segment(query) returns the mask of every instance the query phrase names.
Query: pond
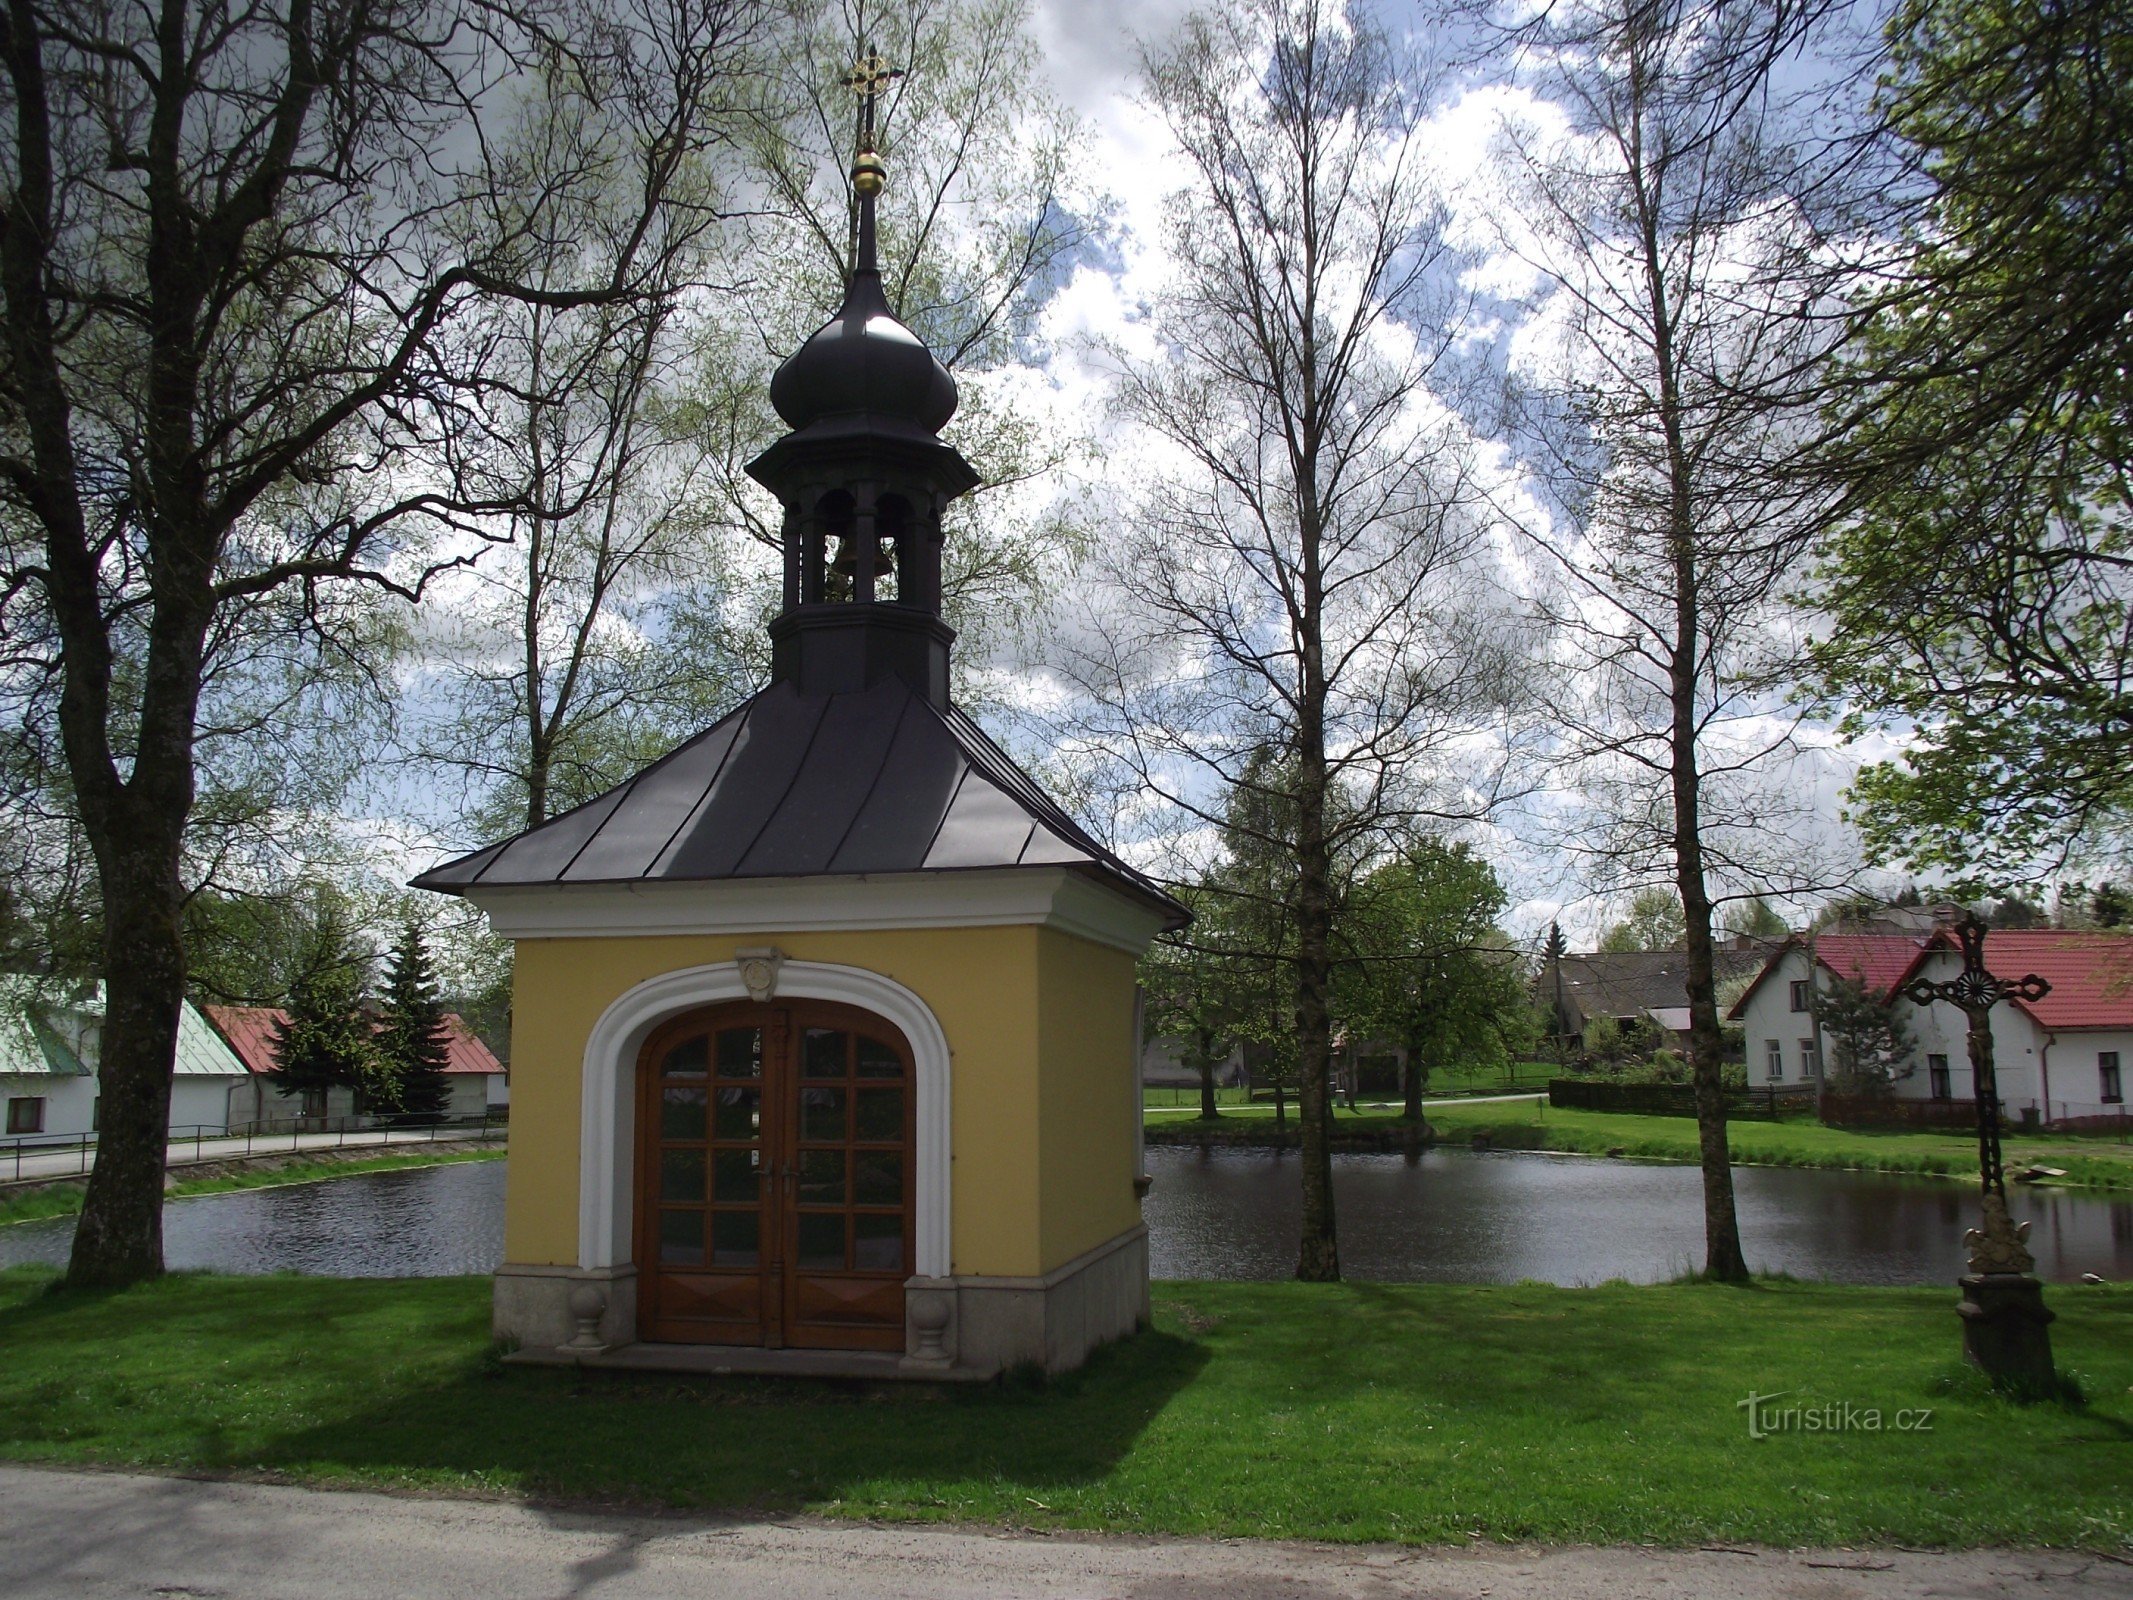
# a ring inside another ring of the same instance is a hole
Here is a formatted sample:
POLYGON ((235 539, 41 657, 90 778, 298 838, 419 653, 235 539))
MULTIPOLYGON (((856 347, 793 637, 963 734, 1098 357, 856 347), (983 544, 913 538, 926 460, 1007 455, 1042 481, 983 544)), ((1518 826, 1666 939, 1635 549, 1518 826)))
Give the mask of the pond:
MULTIPOLYGON (((442 1276, 491 1272, 503 1257, 503 1160, 446 1165, 193 1197, 167 1202, 164 1211, 165 1257, 168 1268, 236 1273, 296 1272, 343 1277, 442 1276)), ((65 1264, 76 1219, 69 1217, 0 1227, 0 1266, 29 1262, 65 1264)))
MULTIPOLYGON (((1409 1154, 1335 1155, 1335 1199, 1344 1276, 1365 1281, 1515 1282, 1526 1278, 1575 1286, 1614 1279, 1659 1282, 1692 1271, 1703 1258, 1702 1187, 1697 1168, 1581 1157, 1436 1148, 1409 1154)), ((1734 1179, 1744 1251, 1754 1270, 1859 1284, 1947 1284, 1963 1270, 1962 1234, 1977 1219, 1975 1190, 1959 1183, 1840 1171, 1736 1167, 1734 1179)), ((1144 1208, 1156 1278, 1276 1279, 1294 1272, 1302 1225, 1296 1152, 1171 1147, 1146 1152, 1154 1183, 1144 1208)), ((2108 1198, 2089 1192, 2017 1189, 2009 1195, 2016 1220, 2029 1220, 2040 1276, 2066 1282, 2090 1271, 2115 1280, 2133 1276, 2133 1198, 2108 1198)))
MULTIPOLYGON (((1695 1168, 1572 1157, 1437 1149, 1412 1154, 1335 1156, 1344 1273, 1353 1280, 1593 1283, 1615 1278, 1657 1282, 1688 1271, 1701 1262, 1701 1188, 1695 1168)), ((247 1273, 283 1270, 355 1277, 429 1276, 489 1272, 502 1258, 503 1161, 428 1168, 179 1200, 165 1208, 166 1257, 170 1267, 247 1273)), ((1859 1284, 1947 1284, 1962 1268, 1961 1232, 1974 1220, 1974 1193, 1960 1184, 1854 1173, 1739 1168, 1735 1175, 1746 1255, 1757 1270, 1859 1284)), ((1300 1227, 1297 1157, 1294 1152, 1150 1148, 1146 1162, 1155 1182, 1145 1205, 1157 1278, 1280 1279, 1293 1273, 1300 1227)), ((2013 1195, 2016 1217, 2034 1222, 2031 1243, 2044 1277, 2066 1283, 2089 1271, 2114 1280, 2133 1278, 2133 1200, 2084 1192, 2021 1190, 2013 1195)), ((0 1263, 65 1262, 73 1220, 0 1226, 0 1263)))

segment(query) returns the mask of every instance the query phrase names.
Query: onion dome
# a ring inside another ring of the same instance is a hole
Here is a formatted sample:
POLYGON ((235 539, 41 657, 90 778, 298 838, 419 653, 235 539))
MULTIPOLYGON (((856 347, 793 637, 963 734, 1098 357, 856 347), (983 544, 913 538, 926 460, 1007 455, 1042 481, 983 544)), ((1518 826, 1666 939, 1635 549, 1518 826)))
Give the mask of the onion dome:
POLYGON ((826 418, 862 420, 895 432, 916 431, 935 436, 957 410, 958 394, 954 379, 918 338, 892 314, 886 298, 876 258, 875 198, 885 183, 886 171, 876 151, 861 149, 851 172, 860 212, 857 262, 838 312, 779 367, 771 380, 770 397, 781 418, 797 433, 826 418))
POLYGON ((913 426, 927 434, 937 434, 955 413, 959 397, 953 378, 927 348, 889 309, 878 270, 863 266, 852 275, 838 313, 778 368, 770 384, 771 400, 781 418, 796 432, 828 417, 863 416, 883 424, 913 426))

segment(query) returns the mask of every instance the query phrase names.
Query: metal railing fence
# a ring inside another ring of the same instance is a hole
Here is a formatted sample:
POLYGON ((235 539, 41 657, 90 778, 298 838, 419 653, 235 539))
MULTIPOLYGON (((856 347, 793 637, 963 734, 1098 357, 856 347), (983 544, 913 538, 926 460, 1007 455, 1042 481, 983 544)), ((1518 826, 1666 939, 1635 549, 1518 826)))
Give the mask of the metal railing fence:
MULTIPOLYGON (((508 1124, 508 1107, 496 1107, 478 1116, 411 1118, 378 1115, 265 1119, 237 1125, 173 1125, 168 1146, 171 1159, 207 1160, 347 1147, 351 1142, 384 1146, 470 1140, 484 1142, 504 1137, 508 1124)), ((31 1173, 37 1178, 85 1175, 93 1164, 99 1136, 93 1132, 75 1135, 22 1135, 0 1140, 0 1170, 11 1180, 22 1179, 25 1158, 74 1155, 72 1171, 63 1164, 31 1173)))

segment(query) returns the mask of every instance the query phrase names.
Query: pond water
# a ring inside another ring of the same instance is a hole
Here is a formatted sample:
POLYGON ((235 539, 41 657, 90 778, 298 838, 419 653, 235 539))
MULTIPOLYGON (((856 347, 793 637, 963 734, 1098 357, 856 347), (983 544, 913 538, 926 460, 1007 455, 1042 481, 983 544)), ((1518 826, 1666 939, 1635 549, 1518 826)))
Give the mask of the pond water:
MULTIPOLYGON (((165 1260, 170 1269, 238 1273, 295 1272, 344 1277, 442 1276, 491 1272, 502 1261, 505 1162, 498 1160, 429 1167, 179 1199, 164 1208, 165 1260)), ((69 1257, 74 1217, 0 1227, 0 1267, 29 1261, 60 1265, 69 1257)))
MULTIPOLYGON (((1695 1168, 1531 1154, 1442 1150, 1334 1157, 1344 1274, 1354 1280, 1582 1283, 1667 1280, 1701 1263, 1701 1188, 1695 1168)), ((245 1273, 291 1271, 353 1277, 430 1276, 489 1272, 502 1258, 503 1161, 428 1168, 173 1201, 165 1210, 166 1259, 171 1267, 245 1273)), ((1755 1269, 1858 1284, 1947 1284, 1962 1268, 1961 1232, 1975 1219, 1975 1195, 1967 1186, 1866 1174, 1738 1168, 1735 1177, 1746 1254, 1755 1269)), ((1146 1162, 1155 1182, 1145 1206, 1156 1278, 1279 1279, 1293 1274, 1301 1223, 1295 1152, 1149 1148, 1146 1162)), ((2066 1191, 2017 1190, 2012 1197, 2016 1218, 2033 1221, 2031 1244, 2043 1276, 2063 1283, 2089 1271, 2114 1280, 2133 1279, 2133 1200, 2066 1191)), ((65 1261, 73 1228, 72 1218, 0 1228, 0 1264, 65 1261)))
MULTIPOLYGON (((1526 1278, 1575 1286, 1615 1279, 1663 1281, 1700 1267, 1703 1255, 1702 1188, 1695 1167, 1525 1153, 1485 1153, 1439 1148, 1408 1154, 1335 1155, 1335 1200, 1344 1276, 1363 1281, 1515 1282, 1526 1278)), ((1865 1284, 1946 1284, 1963 1270, 1962 1232, 1976 1221, 1976 1191, 1963 1184, 1873 1174, 1796 1169, 1736 1168, 1734 1178, 1743 1246, 1751 1268, 1806 1278, 1865 1284)), ((1143 1209, 1151 1234, 1151 1271, 1157 1278, 1274 1279, 1293 1275, 1301 1232, 1300 1157, 1293 1151, 1169 1148, 1146 1152, 1154 1183, 1143 1209)), ((2031 1247, 2048 1281, 2071 1281, 2086 1271, 2116 1280, 2133 1276, 2133 1200, 2083 1192, 2010 1190, 2014 1217, 2032 1222, 2031 1247)))

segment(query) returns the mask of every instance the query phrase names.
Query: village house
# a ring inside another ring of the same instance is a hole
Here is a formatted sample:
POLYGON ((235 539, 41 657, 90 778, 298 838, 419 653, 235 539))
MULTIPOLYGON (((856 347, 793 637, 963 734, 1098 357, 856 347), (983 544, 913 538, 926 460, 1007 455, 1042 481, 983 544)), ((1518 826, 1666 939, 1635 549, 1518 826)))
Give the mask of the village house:
MULTIPOLYGON (((1688 1030, 1687 955, 1683 950, 1568 952, 1544 962, 1536 980, 1537 999, 1554 1017, 1552 1031, 1574 1050, 1583 1049, 1587 1024, 1603 1018, 1618 1024, 1647 1025, 1660 1045, 1685 1050, 1688 1030)), ((1722 1004, 1729 988, 1752 977, 1766 961, 1772 942, 1741 934, 1725 940, 1714 948, 1714 975, 1722 1004)))
MULTIPOLYGON (((5 1100, 5 1137, 75 1139, 97 1131, 99 1120, 98 1066, 102 1015, 101 990, 65 998, 22 976, 0 980, 0 1100, 5 1100)), ((236 1106, 246 1103, 252 1075, 196 1007, 188 1001, 181 1010, 169 1120, 174 1137, 226 1128, 236 1106)))
MULTIPOLYGON (((204 1010, 247 1074, 242 1093, 231 1096, 228 1125, 232 1133, 287 1124, 297 1120, 331 1122, 364 1114, 353 1089, 345 1087, 290 1092, 278 1087, 279 1064, 273 1048, 274 1030, 287 1016, 281 1008, 210 1005, 204 1010)), ((505 1067, 456 1012, 444 1017, 448 1059, 444 1071, 451 1096, 441 1115, 452 1120, 478 1119, 509 1102, 505 1067)))
MULTIPOLYGON (((1995 1070, 2001 1099, 2011 1117, 2062 1126, 2124 1115, 2124 1074, 2133 1061, 2133 936, 2084 930, 2003 928, 1986 937, 1985 958, 1993 973, 2010 978, 2036 973, 2053 986, 2040 1001, 2004 1001, 1992 1014, 1995 1070)), ((1798 936, 1783 943, 1729 1014, 1746 1028, 1750 1084, 1813 1085, 1827 1076, 1826 1040, 1815 1022, 1814 992, 1840 977, 1857 983, 1884 1004, 1915 979, 1944 980, 1961 970, 1961 958, 1952 935, 1942 930, 1928 933, 1840 932, 1798 936)), ((1899 1099, 1960 1102, 1974 1099, 1963 1015, 1945 1002, 1922 1008, 1907 1007, 1914 1054, 1888 1091, 1899 1099)))

